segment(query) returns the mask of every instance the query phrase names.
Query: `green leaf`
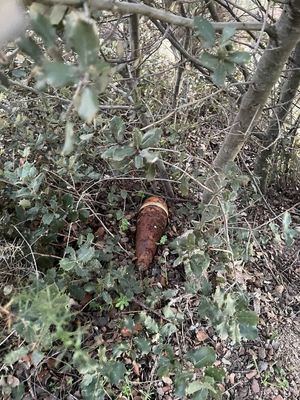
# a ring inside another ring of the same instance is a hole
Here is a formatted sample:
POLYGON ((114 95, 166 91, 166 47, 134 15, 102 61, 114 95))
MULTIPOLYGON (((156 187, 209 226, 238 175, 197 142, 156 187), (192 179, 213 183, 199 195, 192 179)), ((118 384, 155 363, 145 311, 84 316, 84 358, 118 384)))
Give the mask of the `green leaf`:
POLYGON ((144 319, 144 325, 149 332, 154 334, 158 333, 159 329, 158 325, 154 319, 147 315, 144 319))
POLYGON ((222 368, 218 368, 214 366, 210 366, 205 369, 205 375, 211 377, 217 382, 222 382, 226 374, 225 370, 222 368))
POLYGON ((235 66, 232 62, 225 60, 222 62, 224 63, 224 67, 226 71, 227 76, 228 74, 232 74, 235 68, 235 66))
POLYGON ((12 394, 11 392, 12 400, 22 400, 24 398, 25 392, 25 387, 24 383, 21 383, 17 386, 12 388, 12 394))
POLYGON ((86 245, 82 245, 77 252, 78 262, 82 262, 84 264, 90 261, 93 257, 95 253, 95 249, 92 247, 87 247, 86 245))
POLYGON ((197 16, 195 17, 194 18, 194 25, 196 32, 197 35, 201 38, 202 42, 202 47, 205 48, 209 48, 213 47, 214 44, 216 39, 215 31, 211 23, 202 17, 201 16, 197 16))
POLYGON ((257 328, 253 326, 243 324, 239 324, 239 328, 241 337, 243 337, 249 340, 253 340, 257 338, 258 334, 257 328))
POLYGON ((221 287, 217 287, 214 296, 214 300, 219 308, 220 310, 223 306, 225 301, 225 296, 224 291, 219 288, 221 287))
POLYGON ((27 209, 31 207, 31 202, 27 199, 21 199, 18 203, 18 205, 24 209, 27 209))
POLYGON ((167 323, 161 328, 160 333, 163 337, 167 337, 168 338, 173 334, 177 332, 177 328, 174 324, 170 323, 167 323))
POLYGON ((85 373, 83 377, 81 384, 81 388, 82 394, 84 400, 104 400, 105 398, 105 391, 103 385, 103 381, 102 377, 99 373, 89 374, 85 373))
POLYGON ((67 156, 71 154, 73 152, 75 139, 73 127, 73 125, 71 122, 67 121, 65 129, 65 140, 64 145, 62 150, 62 154, 63 156, 67 156))
POLYGON ((164 356, 160 356, 158 360, 156 374, 157 372, 158 377, 168 376, 169 375, 172 364, 169 358, 164 356))
POLYGON ((40 352, 35 350, 35 351, 32 352, 31 357, 32 362, 35 367, 37 367, 44 358, 45 357, 43 353, 40 352))
POLYGON ((144 149, 140 152, 140 156, 144 159, 145 159, 147 163, 152 164, 153 164, 157 161, 159 157, 158 158, 158 153, 152 152, 151 153, 148 149, 144 149))
POLYGON ((77 77, 77 71, 75 67, 71 65, 62 63, 60 62, 56 62, 44 61, 42 68, 42 76, 38 79, 45 82, 50 85, 54 87, 62 87, 68 85, 73 84, 77 77))
POLYGON ((135 165, 135 167, 138 169, 142 168, 144 164, 143 159, 143 157, 139 155, 137 155, 137 157, 136 155, 134 159, 135 165))
POLYGON ((68 259, 69 258, 65 258, 61 260, 60 261, 60 266, 63 270, 68 271, 72 270, 76 265, 76 261, 68 259))
POLYGON ((69 6, 63 5, 58 4, 53 6, 50 14, 49 18, 51 25, 58 25, 62 20, 69 6))
POLYGON ((41 14, 34 11, 30 11, 31 20, 31 24, 33 29, 43 40, 46 47, 50 47, 54 45, 55 43, 56 35, 55 30, 51 24, 48 18, 41 14))
POLYGON ((115 361, 110 361, 112 362, 108 362, 102 370, 103 374, 107 377, 109 381, 112 385, 117 385, 122 379, 123 381, 126 371, 125 365, 121 362, 115 361))
POLYGON ((198 277, 202 276, 203 272, 206 271, 209 266, 210 262, 210 259, 208 255, 206 254, 194 254, 190 259, 190 266, 193 273, 198 277))
POLYGON ((102 158, 105 159, 111 159, 114 161, 121 161, 128 157, 132 157, 135 153, 135 149, 129 146, 113 146, 107 150, 103 153, 102 154, 102 158))
POLYGON ((146 178, 148 181, 152 181, 154 178, 156 173, 155 166, 154 164, 147 164, 146 168, 145 169, 146 178))
POLYGON ((220 46, 225 46, 233 36, 235 34, 236 30, 237 29, 229 25, 227 26, 225 26, 225 28, 223 30, 220 42, 220 46))
POLYGON ((237 320, 239 323, 248 325, 252 326, 256 326, 258 323, 259 319, 257 314, 253 311, 249 311, 251 310, 247 311, 240 311, 236 316, 237 320))
POLYGON ((196 368, 201 368, 212 365, 215 361, 216 359, 216 355, 214 349, 211 347, 201 347, 201 348, 194 350, 189 351, 187 354, 187 359, 191 361, 196 368))
POLYGON ((124 136, 125 126, 124 122, 121 117, 116 116, 114 117, 113 117, 110 123, 110 128, 113 135, 115 139, 118 143, 122 142, 124 140, 124 136))
POLYGON ((215 55, 211 54, 207 52, 202 52, 199 58, 199 59, 203 66, 204 66, 210 70, 210 71, 214 71, 218 66, 220 61, 218 57, 215 55))
POLYGON ((80 64, 84 68, 96 63, 98 59, 99 41, 96 28, 94 22, 84 17, 83 15, 76 12, 71 12, 68 17, 66 23, 66 35, 68 43, 76 52, 79 56, 80 64))
POLYGON ((155 147, 153 146, 157 145, 160 140, 162 134, 162 130, 159 128, 154 128, 147 132, 143 135, 140 147, 143 149, 150 147, 155 147))
MULTIPOLYGON (((191 382, 188 386, 186 390, 186 394, 189 395, 195 394, 194 393, 202 390, 203 389, 203 385, 202 381, 198 380, 191 382)), ((202 398, 205 399, 208 397, 206 396, 202 398)), ((208 391, 207 394, 208 395, 208 391)))
POLYGON ((225 303, 224 314, 231 317, 232 316, 233 316, 236 310, 236 301, 234 297, 229 292, 226 297, 225 303))
POLYGON ((287 211, 285 211, 283 215, 282 222, 284 232, 288 230, 290 225, 292 221, 290 213, 287 211))
POLYGON ((207 389, 204 388, 199 391, 198 391, 192 395, 191 399, 194 400, 204 400, 208 399, 208 397, 209 393, 207 389))
POLYGON ((134 340, 135 343, 138 349, 141 353, 142 355, 144 354, 148 354, 151 350, 151 346, 150 344, 145 338, 141 337, 136 337, 134 340))
POLYGON ((140 148, 142 141, 143 136, 140 130, 136 128, 134 128, 133 133, 133 140, 134 146, 138 149, 140 148))
POLYGON ((190 372, 180 372, 175 374, 175 378, 174 382, 175 388, 175 393, 174 391, 175 396, 177 396, 181 398, 185 398, 186 393, 186 389, 189 383, 189 382, 193 376, 194 375, 190 372))
POLYGON ((79 104, 77 106, 77 110, 80 117, 88 123, 92 122, 95 116, 98 111, 98 102, 97 97, 94 91, 89 87, 85 87, 82 92, 80 96, 79 104))
POLYGON ((42 218, 42 223, 46 225, 50 225, 54 218, 54 214, 52 213, 46 213, 48 214, 44 214, 42 218))
POLYGON ((290 226, 292 222, 291 216, 289 212, 287 211, 286 211, 283 216, 282 223, 283 232, 283 236, 287 246, 291 246, 294 242, 294 238, 297 234, 297 232, 296 230, 291 228, 290 226))
POLYGON ((218 86, 224 86, 227 73, 227 69, 223 62, 219 62, 219 64, 212 74, 212 79, 214 83, 218 86))
POLYGON ((4 363, 10 365, 14 364, 15 362, 20 360, 20 358, 28 354, 29 350, 28 347, 24 346, 23 346, 15 350, 10 352, 6 355, 4 359, 4 363))
POLYGON ((44 56, 42 51, 41 49, 32 38, 24 37, 18 40, 17 39, 17 44, 21 51, 23 52, 32 58, 36 63, 40 63, 44 56))
POLYGON ((251 54, 247 52, 243 51, 239 51, 231 53, 230 53, 226 59, 233 63, 238 64, 243 64, 247 63, 250 59, 251 58, 251 54))
POLYGON ((93 138, 94 134, 92 133, 88 134, 84 134, 80 135, 80 140, 83 142, 87 142, 91 140, 93 138))

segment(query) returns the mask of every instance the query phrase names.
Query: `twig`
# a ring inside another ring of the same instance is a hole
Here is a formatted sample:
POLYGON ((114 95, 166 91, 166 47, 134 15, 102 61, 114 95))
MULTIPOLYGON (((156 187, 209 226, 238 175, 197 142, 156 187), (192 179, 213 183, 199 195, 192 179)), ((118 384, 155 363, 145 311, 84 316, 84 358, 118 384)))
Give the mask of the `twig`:
POLYGON ((34 253, 30 244, 24 236, 16 226, 14 226, 15 229, 22 238, 27 245, 30 251, 32 258, 35 269, 36 278, 39 279, 39 273, 37 264, 34 253))
POLYGON ((171 320, 163 316, 162 314, 155 310, 149 307, 145 304, 139 300, 135 298, 133 298, 132 302, 138 305, 146 310, 151 313, 154 314, 161 319, 169 323, 174 323, 171 320))

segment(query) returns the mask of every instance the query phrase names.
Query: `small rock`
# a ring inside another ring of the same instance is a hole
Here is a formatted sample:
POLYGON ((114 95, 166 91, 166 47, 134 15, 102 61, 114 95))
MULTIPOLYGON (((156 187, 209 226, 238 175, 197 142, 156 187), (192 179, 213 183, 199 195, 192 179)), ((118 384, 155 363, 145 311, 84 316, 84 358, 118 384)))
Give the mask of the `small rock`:
POLYGON ((244 355, 245 353, 245 349, 246 348, 242 347, 240 348, 238 353, 240 354, 238 355, 244 355))
POLYGON ((273 341, 272 344, 272 346, 275 351, 279 349, 280 343, 277 341, 273 341))
POLYGON ((217 352, 217 353, 222 354, 223 352, 223 347, 221 343, 217 343, 215 347, 215 348, 217 352))
POLYGON ((225 386, 223 384, 219 383, 218 386, 218 387, 222 394, 223 393, 225 392, 225 386))
POLYGON ((260 391, 260 387, 258 381, 255 379, 253 379, 251 386, 252 392, 258 394, 260 391))
POLYGON ((273 396, 272 400, 284 400, 282 396, 280 395, 278 395, 274 397, 273 396))
POLYGON ((229 376, 229 381, 231 384, 232 386, 235 382, 235 374, 233 373, 232 372, 229 376))
POLYGON ((229 359, 231 355, 231 351, 229 350, 228 349, 224 356, 224 358, 229 359))
POLYGON ((260 362, 259 362, 258 366, 259 372, 262 372, 267 370, 269 365, 267 362, 262 361, 260 362))
POLYGON ((278 296, 281 296, 285 288, 283 285, 279 285, 275 287, 275 291, 278 296))
POLYGON ((255 370, 253 370, 251 371, 246 374, 246 378, 249 380, 250 380, 256 376, 257 375, 257 371, 255 370))
POLYGON ((172 381, 169 377, 162 377, 162 381, 167 385, 171 386, 173 382, 172 381))
POLYGON ((258 350, 258 354, 260 359, 265 359, 266 357, 266 350, 263 348, 259 348, 258 350))
POLYGON ((204 341, 208 338, 208 334, 203 330, 198 330, 196 334, 196 337, 199 342, 203 342, 204 341))
POLYGON ((229 366, 230 364, 231 366, 231 362, 227 359, 223 357, 222 359, 222 363, 229 366))
POLYGON ((171 389, 171 386, 167 385, 168 386, 164 386, 162 389, 164 393, 168 393, 171 389))
POLYGON ((272 358, 272 357, 274 354, 274 349, 272 348, 270 348, 268 352, 268 357, 271 358, 272 358))

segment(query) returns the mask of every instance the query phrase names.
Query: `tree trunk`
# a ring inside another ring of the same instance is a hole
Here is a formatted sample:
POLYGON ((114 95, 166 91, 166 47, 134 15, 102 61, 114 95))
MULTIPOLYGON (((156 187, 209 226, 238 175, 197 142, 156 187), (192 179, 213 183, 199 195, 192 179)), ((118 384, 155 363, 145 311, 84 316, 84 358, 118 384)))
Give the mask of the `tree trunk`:
POLYGON ((283 11, 278 21, 274 27, 274 33, 271 37, 267 48, 260 59, 248 90, 243 97, 239 111, 228 134, 225 139, 213 163, 213 169, 218 174, 211 174, 208 178, 205 184, 214 193, 204 192, 203 199, 203 204, 208 204, 221 188, 224 180, 224 170, 230 161, 234 160, 245 143, 249 136, 262 111, 263 107, 266 103, 272 88, 279 78, 285 64, 290 54, 300 38, 300 0, 290 0, 284 7, 283 11))
POLYGON ((292 69, 284 83, 281 90, 278 104, 275 108, 273 117, 266 132, 263 142, 264 147, 257 159, 255 171, 256 175, 260 177, 260 186, 262 191, 265 192, 269 182, 269 176, 270 168, 274 154, 274 151, 276 147, 277 139, 279 138, 281 129, 284 122, 293 102, 298 90, 300 82, 300 41, 296 47, 293 62, 291 66, 292 69))

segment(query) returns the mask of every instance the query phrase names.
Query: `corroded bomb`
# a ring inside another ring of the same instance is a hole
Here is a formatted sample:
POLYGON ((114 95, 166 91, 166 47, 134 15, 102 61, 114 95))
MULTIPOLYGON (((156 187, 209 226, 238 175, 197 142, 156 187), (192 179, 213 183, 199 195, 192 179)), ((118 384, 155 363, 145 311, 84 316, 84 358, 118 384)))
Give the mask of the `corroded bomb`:
POLYGON ((136 249, 137 265, 140 269, 145 270, 149 267, 153 260, 157 249, 157 244, 160 240, 166 228, 168 220, 168 210, 166 202, 161 197, 151 196, 142 205, 139 211, 137 222, 136 239, 136 249))

